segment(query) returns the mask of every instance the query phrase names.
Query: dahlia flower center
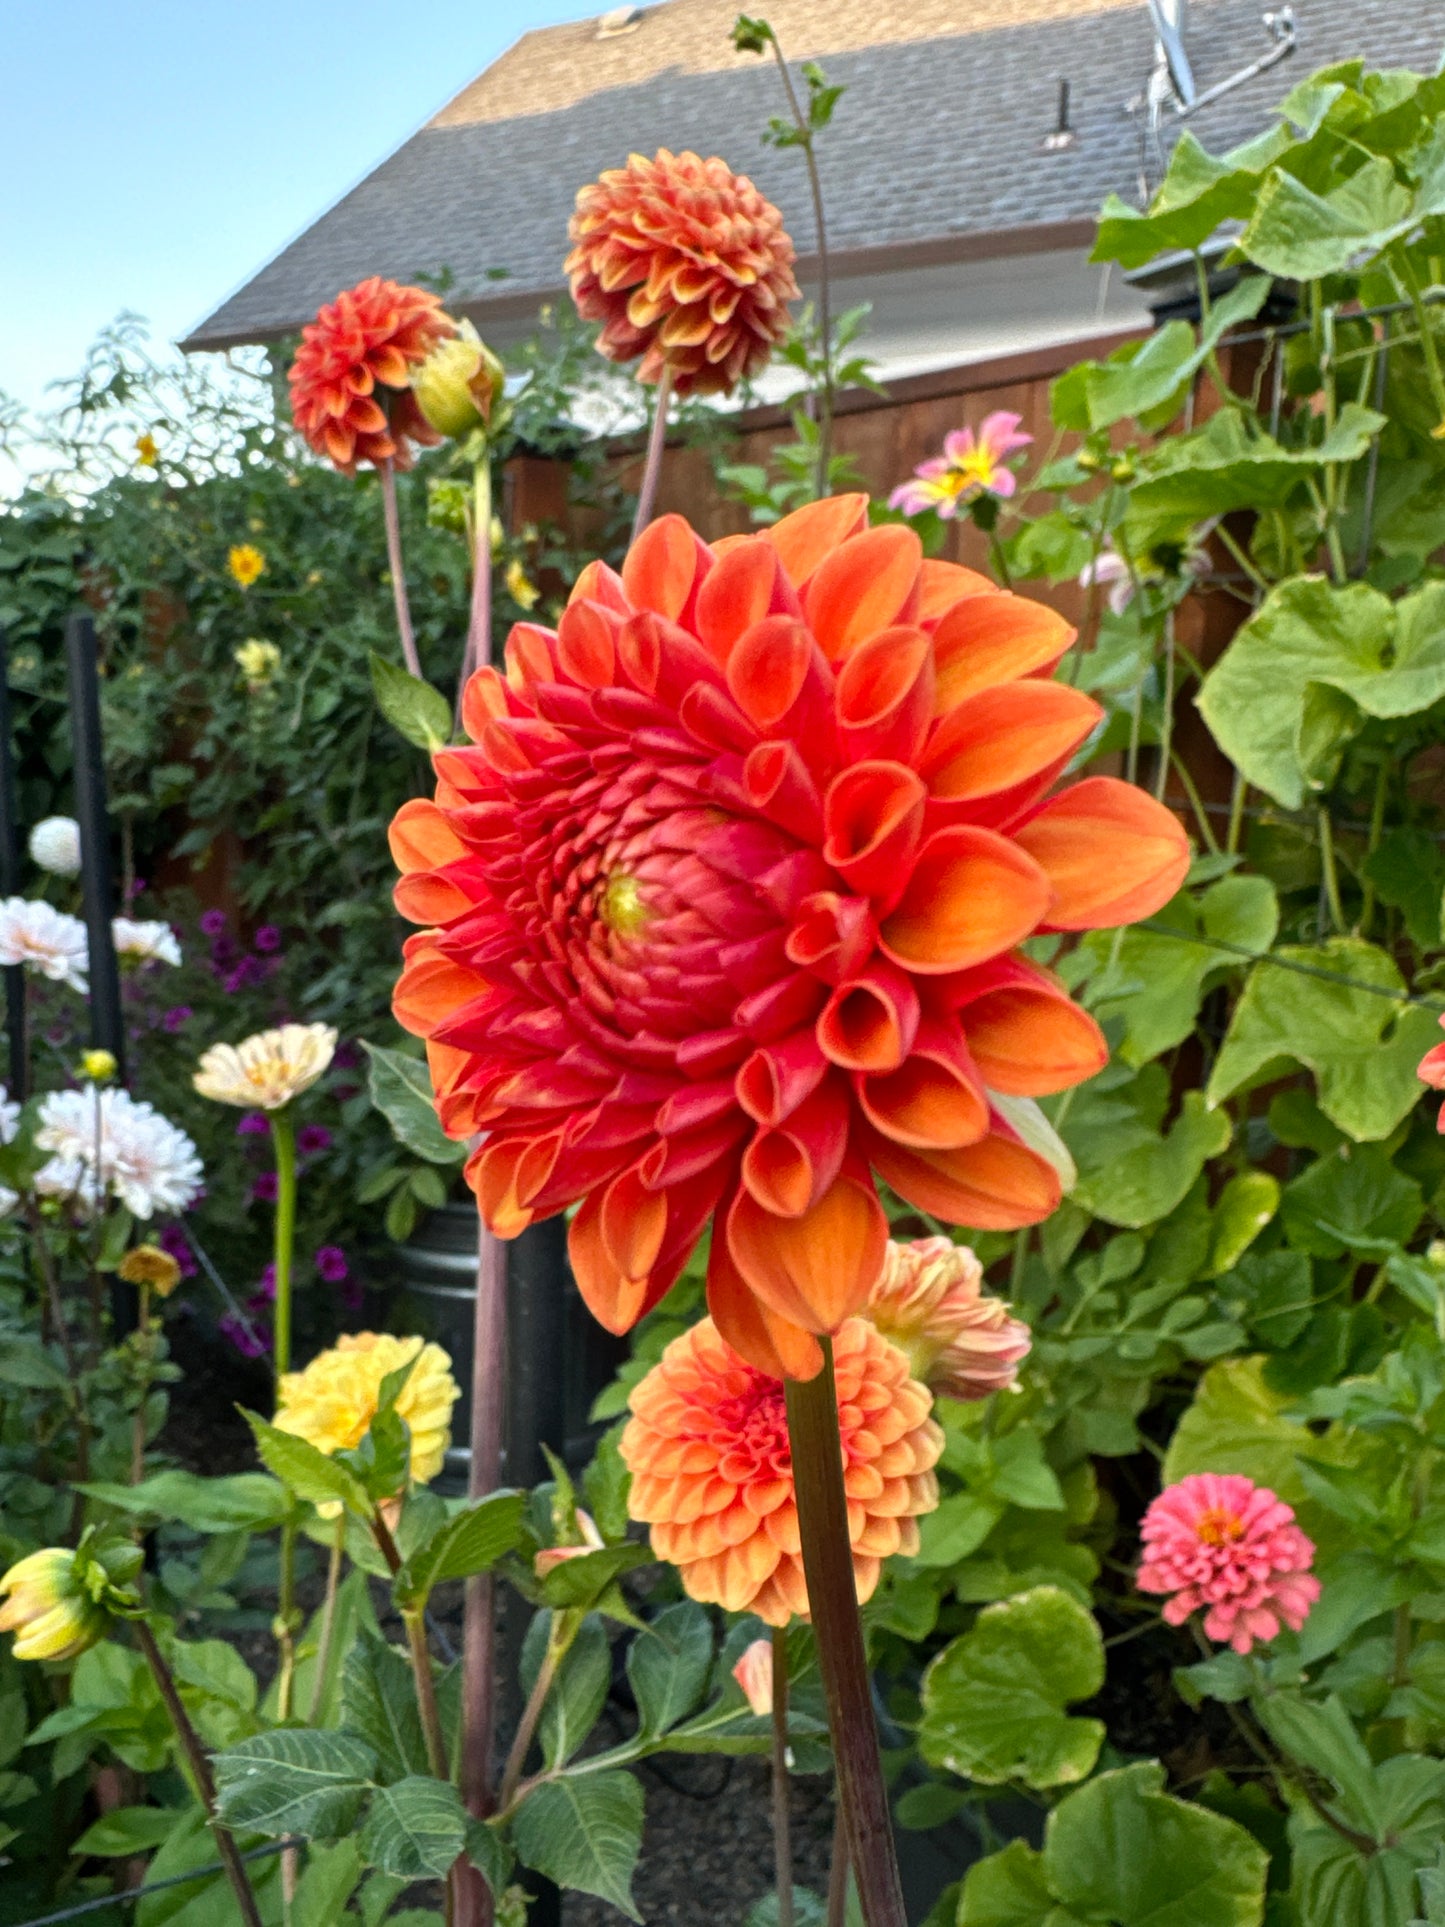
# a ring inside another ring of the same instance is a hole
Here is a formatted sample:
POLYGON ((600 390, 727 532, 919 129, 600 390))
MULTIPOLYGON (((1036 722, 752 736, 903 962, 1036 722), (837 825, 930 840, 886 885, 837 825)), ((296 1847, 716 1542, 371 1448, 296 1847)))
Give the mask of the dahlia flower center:
POLYGON ((1237 1542, 1245 1536, 1245 1525, 1241 1516, 1224 1508, 1215 1507, 1204 1511, 1200 1516, 1196 1526, 1196 1533, 1201 1542, 1210 1546, 1217 1547, 1237 1542))
POLYGON ((731 1451, 745 1456, 754 1467, 782 1476, 791 1475, 791 1456, 787 1428, 785 1393, 781 1382, 760 1380, 757 1385, 731 1399, 721 1402, 716 1409, 719 1431, 728 1437, 731 1451))
POLYGON ((616 935, 629 938, 639 936, 649 920, 649 910, 643 899, 641 886, 636 876, 618 870, 610 875, 603 890, 600 913, 603 921, 616 935))

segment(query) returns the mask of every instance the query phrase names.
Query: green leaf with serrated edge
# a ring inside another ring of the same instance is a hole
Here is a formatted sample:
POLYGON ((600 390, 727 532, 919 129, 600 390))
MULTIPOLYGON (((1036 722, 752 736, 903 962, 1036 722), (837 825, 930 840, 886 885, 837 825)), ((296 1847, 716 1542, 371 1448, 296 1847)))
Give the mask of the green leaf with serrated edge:
MULTIPOLYGON (((594 1614, 585 1618, 559 1667, 545 1703, 538 1731, 545 1762, 550 1768, 571 1758, 583 1743, 603 1708, 611 1678, 611 1654, 602 1620, 594 1614)), ((539 1672, 554 1615, 544 1610, 533 1617, 523 1644, 521 1675, 524 1689, 530 1692, 539 1672)))
POLYGON ((1208 1369, 1174 1432, 1161 1471, 1161 1485, 1169 1486, 1188 1475, 1201 1472, 1238 1473, 1268 1487, 1297 1507, 1307 1496, 1296 1465, 1299 1457, 1338 1462, 1342 1455, 1339 1442, 1318 1438, 1308 1426, 1284 1415, 1285 1400, 1269 1391, 1262 1378, 1263 1357, 1255 1356, 1220 1361, 1208 1369))
POLYGON ((1291 1891, 1302 1927, 1390 1927, 1407 1918, 1416 1901, 1420 1871, 1434 1860, 1445 1825, 1445 1763, 1404 1753, 1385 1760, 1375 1767, 1372 1794, 1385 1843, 1368 1856, 1303 1804, 1292 1814, 1289 1827, 1292 1867, 1291 1891))
POLYGON ((1100 1691, 1104 1675, 1102 1638, 1091 1613, 1059 1587, 1040 1587, 983 1610, 972 1629, 957 1639, 931 1662, 923 1680, 919 1746, 928 1763, 988 1785, 1018 1780, 1036 1789, 1071 1784, 1091 1772, 1106 1733, 1101 1721, 1071 1717, 1063 1709, 1100 1691))
POLYGON ((643 1817, 643 1789, 630 1773, 611 1771, 541 1784, 519 1807, 513 1826, 515 1847, 523 1863, 562 1887, 594 1894, 636 1921, 642 1921, 631 1896, 631 1879, 640 1848, 643 1817))
POLYGON ((280 1729, 258 1734, 214 1755, 219 1816, 233 1828, 251 1830, 274 1837, 294 1833, 335 1838, 350 1832, 377 1764, 373 1750, 355 1737, 319 1729, 280 1729))
POLYGON ((1291 1062, 1303 1065, 1315 1076, 1320 1107, 1333 1124, 1359 1143, 1386 1138, 1422 1097, 1415 1067, 1436 1036, 1436 1020, 1430 1011, 1403 1003, 1404 985, 1392 957, 1358 938, 1339 937, 1317 946, 1289 946, 1274 953, 1284 966, 1264 962, 1254 968, 1236 1007, 1205 1092, 1213 1106, 1291 1062))
POLYGON ((423 1602, 434 1585, 488 1571, 498 1559, 516 1547, 522 1534, 527 1495, 505 1489, 490 1495, 450 1517, 424 1545, 409 1556, 394 1582, 394 1596, 399 1606, 423 1602))
POLYGON ((1044 1869, 1044 1857, 1021 1840, 1013 1840, 1004 1849, 974 1863, 965 1875, 957 1913, 957 1927, 1083 1927, 1076 1917, 1057 1907, 1048 1886, 1044 1869))
POLYGON ((407 1659, 377 1634, 362 1633, 346 1657, 343 1672, 342 1730, 366 1744, 377 1757, 377 1776, 385 1783, 428 1772, 428 1761, 414 1678, 407 1659))
POLYGON ((1288 808, 1299 808, 1310 792, 1309 776, 1300 763, 1299 740, 1309 686, 1322 684, 1348 697, 1366 715, 1387 720, 1419 714, 1445 697, 1445 584, 1435 582, 1395 602, 1363 582, 1334 585, 1321 576, 1304 576, 1279 584, 1241 629, 1205 681, 1197 703, 1216 741, 1248 780, 1288 808))
POLYGON ((543 1600, 552 1607, 582 1609, 597 1605, 611 1592, 618 1577, 622 1574, 653 1562, 653 1555, 645 1545, 626 1543, 589 1552, 555 1565, 541 1581, 539 1589, 543 1600))
POLYGON ((430 684, 412 675, 373 652, 369 659, 371 683, 378 706, 388 721, 410 743, 431 753, 449 742, 452 726, 451 708, 444 696, 430 684))
POLYGON ((77 1486, 73 1489, 118 1510, 164 1522, 177 1522, 201 1533, 216 1534, 238 1530, 265 1531, 280 1525, 289 1508, 285 1487, 273 1478, 261 1473, 243 1473, 211 1478, 172 1468, 131 1485, 97 1482, 77 1486))
POLYGON ((357 1840, 363 1859, 383 1872, 409 1879, 444 1877, 464 1847, 467 1835, 467 1816, 455 1786, 427 1776, 413 1776, 374 1791, 365 1821, 357 1840))
POLYGON ((299 1497, 314 1505, 339 1502, 363 1518, 373 1517, 374 1508, 363 1484, 345 1465, 324 1454, 306 1440, 279 1428, 241 1407, 256 1439, 258 1452, 269 1470, 299 1497))
MULTIPOLYGON (((293 1704, 315 1710, 312 1723, 326 1728, 340 1724, 344 1663, 361 1632, 379 1633, 366 1571, 355 1566, 340 1580, 332 1610, 331 1636, 326 1653, 326 1667, 318 1698, 316 1673, 326 1608, 319 1605, 299 1637, 293 1687, 293 1704)), ((279 1719, 279 1679, 273 1679, 263 1702, 263 1712, 268 1721, 279 1719)))
POLYGON ((362 1040, 362 1046, 369 1058, 368 1089, 373 1106, 385 1116, 395 1139, 417 1156, 437 1165, 457 1164, 467 1156, 467 1145, 447 1137, 438 1121, 429 1070, 424 1060, 362 1040))
POLYGON ((637 1704, 641 1731, 650 1735, 661 1734, 691 1713, 705 1690, 712 1656, 712 1629, 706 1612, 692 1601, 684 1601, 664 1609, 632 1643, 627 1656, 627 1672, 637 1704))
POLYGON ((71 1851, 78 1856, 123 1857, 148 1853, 161 1844, 174 1830, 181 1815, 174 1809, 145 1806, 115 1808, 101 1816, 74 1842, 71 1851))
POLYGON ((1060 1803, 1048 1820, 1044 1858, 1047 1885, 1059 1903, 1086 1920, 1116 1922, 1121 1927, 1259 1927, 1263 1912, 1268 1855, 1244 1828, 1221 1815, 1163 1793, 1164 1771, 1157 1763, 1144 1763, 1101 1775, 1060 1803))

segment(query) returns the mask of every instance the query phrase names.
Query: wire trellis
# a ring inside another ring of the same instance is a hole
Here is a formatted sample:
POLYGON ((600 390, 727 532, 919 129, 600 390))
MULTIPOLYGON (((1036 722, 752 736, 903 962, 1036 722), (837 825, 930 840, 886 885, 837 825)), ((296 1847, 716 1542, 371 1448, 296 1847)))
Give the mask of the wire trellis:
MULTIPOLYGON (((225 1872, 224 1865, 217 1861, 159 1880, 76 1903, 68 1907, 19 1923, 16 1927, 53 1927, 110 1909, 130 1906, 153 1894, 191 1884, 225 1872)), ((301 1837, 288 1837, 239 1854, 241 1862, 256 1861, 308 1843, 301 1837)))

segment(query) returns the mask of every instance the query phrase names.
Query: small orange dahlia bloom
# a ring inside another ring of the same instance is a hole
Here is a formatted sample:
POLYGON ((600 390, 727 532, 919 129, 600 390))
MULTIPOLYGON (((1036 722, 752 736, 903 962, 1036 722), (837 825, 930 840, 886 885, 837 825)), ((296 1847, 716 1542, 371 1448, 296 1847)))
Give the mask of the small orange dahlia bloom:
POLYGON ((303 329, 300 347, 288 373, 295 426, 311 447, 348 475, 362 462, 407 469, 414 459, 411 444, 436 445, 441 439, 423 415, 409 386, 411 372, 439 342, 456 334, 455 323, 442 310, 438 297, 422 289, 371 276, 320 309, 314 321, 303 329))
POLYGON ((872 1323, 907 1355, 913 1373, 937 1394, 963 1400, 980 1400, 1015 1384, 1018 1365, 1031 1349, 1029 1326, 1011 1316, 1007 1302, 982 1292, 982 1266, 973 1251, 943 1236, 888 1244, 884 1265, 865 1313, 872 1323))
POLYGON ((1060 616, 954 564, 924 561, 918 536, 902 524, 868 528, 866 498, 846 495, 801 508, 766 532, 707 545, 675 514, 649 525, 617 574, 599 562, 585 568, 555 632, 526 621, 511 631, 504 672, 483 668, 467 684, 462 715, 472 743, 436 752, 437 797, 405 803, 390 827, 400 913, 427 928, 410 939, 393 1007, 402 1026, 426 1039, 442 1125, 454 1137, 485 1134, 466 1168, 488 1226, 503 1239, 579 1201, 568 1239, 578 1287, 603 1325, 625 1332, 668 1290, 713 1215, 708 1306, 728 1342, 761 1369, 809 1378, 822 1364, 816 1339, 865 1309, 889 1237, 873 1174, 921 1212, 983 1230, 1037 1223, 1060 1202, 1060 1170, 1040 1149, 1029 1100, 1090 1078, 1108 1058, 1100 1029, 1018 945, 1035 933, 1120 925, 1162 906, 1184 879, 1190 848, 1176 819, 1139 789, 1103 776, 1047 793, 1102 713, 1085 693, 1048 679, 1074 634, 1060 616))
POLYGON ((611 360, 625 363, 641 356, 640 379, 655 383, 668 368, 675 392, 726 392, 761 369, 788 328, 787 305, 800 293, 791 267, 796 255, 778 212, 745 176, 735 175, 722 160, 660 149, 651 161, 638 153, 579 191, 568 232, 574 244, 565 264, 577 310, 586 319, 605 323, 597 346, 611 360))
MULTIPOLYGON (((649 1525, 653 1551, 676 1567, 692 1598, 736 1612, 752 1612, 775 1627, 808 1610, 783 1383, 738 1357, 708 1318, 670 1343, 659 1362, 634 1389, 619 1451, 632 1475, 630 1516, 649 1525)), ((833 1342, 850 1544, 858 1599, 865 1602, 875 1589, 884 1557, 918 1551, 917 1518, 936 1508, 939 1493, 934 1469, 943 1447, 943 1431, 930 1416, 932 1399, 925 1387, 910 1378, 906 1357, 862 1318, 845 1321, 833 1342)))

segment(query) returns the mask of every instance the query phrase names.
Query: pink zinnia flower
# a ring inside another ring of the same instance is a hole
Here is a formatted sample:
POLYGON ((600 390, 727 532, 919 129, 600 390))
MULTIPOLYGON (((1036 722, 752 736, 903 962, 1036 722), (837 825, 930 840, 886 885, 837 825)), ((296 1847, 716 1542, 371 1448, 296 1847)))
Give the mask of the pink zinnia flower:
POLYGON ((1256 1640, 1269 1641, 1278 1636, 1281 1622, 1298 1632, 1321 1590, 1310 1570, 1315 1548, 1295 1523, 1295 1512, 1272 1491, 1238 1474, 1197 1474, 1171 1485, 1150 1505, 1140 1530, 1145 1549, 1136 1581, 1141 1591, 1172 1594, 1163 1607, 1163 1617, 1171 1626, 1183 1623, 1193 1612, 1207 1607, 1204 1629, 1207 1636, 1248 1654, 1256 1640))
POLYGON ((953 519, 959 510, 984 492, 1006 499, 1016 491, 1016 476, 1005 464, 1005 457, 1031 444, 1034 437, 1020 430, 1021 416, 1007 411, 996 411, 987 416, 977 431, 968 427, 950 433, 944 441, 944 454, 918 465, 911 480, 892 492, 888 505, 912 516, 931 509, 944 519, 953 519))
MULTIPOLYGON (((1430 1089, 1445 1090, 1445 1042, 1433 1047, 1422 1059, 1417 1068, 1417 1075, 1430 1089)), ((1445 1134, 1445 1106, 1442 1106, 1436 1129, 1445 1134)), ((1445 1015, 1439 1020, 1445 1029, 1445 1015)))

